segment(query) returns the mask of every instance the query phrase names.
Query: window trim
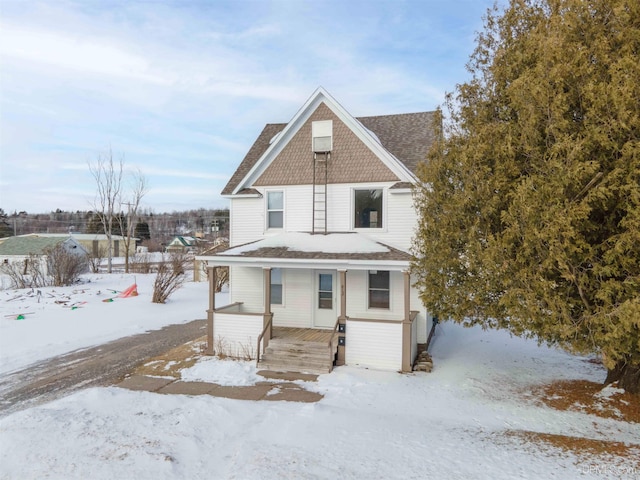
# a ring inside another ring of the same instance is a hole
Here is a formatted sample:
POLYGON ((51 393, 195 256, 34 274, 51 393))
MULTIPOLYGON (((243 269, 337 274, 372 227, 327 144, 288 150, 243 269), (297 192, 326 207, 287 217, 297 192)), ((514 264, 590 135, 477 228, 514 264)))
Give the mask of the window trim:
POLYGON ((277 231, 284 230, 285 224, 285 191, 282 189, 275 189, 271 190, 265 190, 265 231, 277 231), (272 193, 282 193, 282 209, 269 209, 269 195, 272 193), (269 223, 269 217, 270 212, 282 212, 282 227, 271 227, 269 223))
POLYGON ((386 189, 381 186, 371 186, 367 187, 351 187, 351 204, 350 213, 352 230, 357 231, 385 231, 387 223, 386 214, 387 207, 386 194, 386 189), (382 226, 378 227, 356 227, 356 192, 361 191, 370 191, 373 190, 380 190, 381 192, 382 211, 380 217, 380 221, 382 222, 382 226))
POLYGON ((389 311, 391 310, 392 296, 392 272, 388 270, 366 270, 367 280, 366 298, 367 310, 375 310, 379 311, 382 310, 389 311), (388 272, 388 289, 375 288, 374 290, 379 291, 388 291, 388 303, 387 307, 381 307, 371 306, 371 299, 370 294, 372 289, 370 283, 370 275, 374 272, 381 272, 385 271, 388 272))

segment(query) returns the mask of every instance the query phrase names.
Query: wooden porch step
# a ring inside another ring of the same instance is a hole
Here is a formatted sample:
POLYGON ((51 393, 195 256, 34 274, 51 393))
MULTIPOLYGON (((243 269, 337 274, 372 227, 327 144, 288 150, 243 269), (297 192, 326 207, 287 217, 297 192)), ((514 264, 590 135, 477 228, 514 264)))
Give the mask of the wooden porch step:
POLYGON ((267 358, 262 358, 259 364, 259 368, 263 370, 268 370, 276 372, 293 372, 311 374, 323 374, 330 373, 331 368, 328 364, 328 361, 323 364, 320 362, 304 362, 297 360, 293 363, 289 361, 281 361, 271 360, 267 358))
POLYGON ((270 345, 265 350, 264 356, 273 359, 285 359, 293 361, 297 359, 304 360, 312 360, 320 362, 328 362, 330 353, 328 347, 325 347, 322 351, 312 350, 305 350, 302 348, 283 348, 285 349, 275 348, 270 345))
MULTIPOLYGON (((279 329, 280 335, 275 335, 270 341, 257 366, 261 369, 279 372, 293 372, 317 374, 325 374, 331 372, 333 364, 333 356, 330 356, 330 349, 328 343, 329 336, 326 331, 303 331, 303 329, 279 329)), ((338 350, 336 343, 333 354, 338 350)))
POLYGON ((307 352, 328 352, 329 347, 328 343, 310 342, 299 341, 291 340, 285 340, 271 339, 269 342, 269 347, 275 350, 299 350, 307 352))

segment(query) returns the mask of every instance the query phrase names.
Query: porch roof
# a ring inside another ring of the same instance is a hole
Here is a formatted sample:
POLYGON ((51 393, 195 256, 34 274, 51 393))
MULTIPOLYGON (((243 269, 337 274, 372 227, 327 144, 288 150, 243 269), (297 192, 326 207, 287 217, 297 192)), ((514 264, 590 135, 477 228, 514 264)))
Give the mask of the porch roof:
POLYGON ((331 233, 324 235, 314 235, 302 232, 287 232, 250 243, 234 247, 214 255, 197 257, 211 265, 221 266, 238 265, 261 267, 288 268, 360 269, 373 269, 404 270, 408 269, 412 258, 409 253, 374 240, 363 234, 354 232, 344 233, 331 233))

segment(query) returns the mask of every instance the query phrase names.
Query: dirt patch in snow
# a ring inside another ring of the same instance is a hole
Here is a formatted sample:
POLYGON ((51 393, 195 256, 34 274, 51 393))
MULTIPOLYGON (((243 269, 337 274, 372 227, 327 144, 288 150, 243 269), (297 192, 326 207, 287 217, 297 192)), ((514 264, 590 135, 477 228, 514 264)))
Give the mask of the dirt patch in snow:
POLYGON ((535 387, 527 396, 539 401, 552 408, 559 410, 578 411, 598 416, 604 418, 612 418, 634 423, 640 423, 640 395, 634 395, 616 387, 615 384, 604 387, 599 383, 582 380, 563 380, 535 387))
POLYGON ((181 378, 181 370, 187 368, 192 367, 202 355, 203 350, 206 345, 206 336, 205 336, 172 349, 161 355, 151 358, 144 364, 133 371, 131 375, 141 375, 153 377, 172 377, 177 379, 181 378))
POLYGON ((597 461, 598 457, 620 457, 620 463, 626 463, 628 467, 637 472, 640 468, 640 445, 627 444, 622 442, 616 442, 608 440, 596 440, 591 438, 575 437, 550 433, 546 433, 515 430, 505 431, 505 436, 518 438, 527 443, 531 443, 540 446, 548 445, 573 454, 579 459, 586 462, 597 461))
POLYGON ((640 445, 632 445, 614 441, 600 440, 556 434, 545 433, 529 431, 522 431, 510 430, 503 433, 506 437, 517 438, 527 443, 535 444, 539 446, 551 446, 573 454, 586 464, 591 463, 597 463, 598 457, 609 457, 614 456, 620 458, 620 464, 634 472, 640 470, 640 445))

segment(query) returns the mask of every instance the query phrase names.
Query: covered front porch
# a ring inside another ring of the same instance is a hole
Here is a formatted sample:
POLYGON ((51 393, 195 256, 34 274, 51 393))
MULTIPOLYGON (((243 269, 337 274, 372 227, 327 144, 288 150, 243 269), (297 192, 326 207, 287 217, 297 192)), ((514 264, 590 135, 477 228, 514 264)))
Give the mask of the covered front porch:
POLYGON ((304 371, 303 367, 315 368, 311 360, 322 359, 322 370, 331 371, 333 365, 347 364, 394 370, 410 371, 417 354, 418 334, 418 312, 411 309, 412 295, 408 255, 394 250, 370 254, 307 252, 285 249, 248 249, 244 246, 210 257, 200 257, 206 262, 210 287, 208 318, 208 353, 256 360, 263 367, 285 368, 291 371, 304 371), (214 290, 216 271, 218 266, 230 266, 232 304, 218 307, 215 303, 214 290), (386 274, 388 285, 373 285, 378 272, 386 274), (296 354, 300 362, 293 361, 296 354))

